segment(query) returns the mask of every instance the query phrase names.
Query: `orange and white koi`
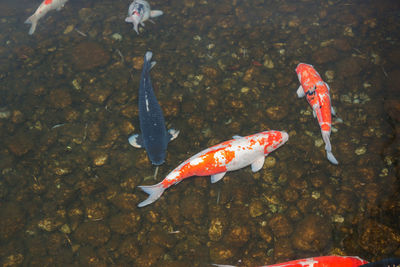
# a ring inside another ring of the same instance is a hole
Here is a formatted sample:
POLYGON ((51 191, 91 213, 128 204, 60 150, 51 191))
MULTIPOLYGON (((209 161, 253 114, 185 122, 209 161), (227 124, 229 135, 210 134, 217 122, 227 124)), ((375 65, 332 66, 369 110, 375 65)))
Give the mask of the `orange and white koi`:
POLYGON ((24 23, 31 24, 31 26, 29 32, 30 36, 34 33, 39 19, 43 17, 50 11, 55 9, 58 11, 63 7, 68 0, 44 0, 37 9, 33 15, 28 18, 24 23))
POLYGON ((296 72, 301 85, 298 87, 297 94, 299 98, 306 96, 307 101, 311 106, 313 110, 313 115, 317 118, 321 129, 322 137, 325 143, 325 148, 327 155, 328 160, 333 164, 338 164, 338 162, 332 153, 331 148, 330 138, 331 130, 331 116, 336 114, 331 106, 330 93, 330 89, 327 83, 323 81, 318 73, 313 66, 307 64, 301 63, 296 67, 296 72))
POLYGON ((227 172, 237 170, 250 165, 253 172, 257 172, 262 168, 267 155, 287 142, 289 137, 287 133, 282 131, 266 131, 244 137, 234 136, 232 140, 226 141, 206 149, 196 154, 185 161, 166 176, 164 180, 157 184, 149 186, 138 186, 145 192, 150 195, 146 200, 138 204, 139 208, 153 203, 160 197, 166 189, 178 183, 184 179, 193 176, 206 176, 211 175, 211 182, 214 183, 222 179, 227 172))

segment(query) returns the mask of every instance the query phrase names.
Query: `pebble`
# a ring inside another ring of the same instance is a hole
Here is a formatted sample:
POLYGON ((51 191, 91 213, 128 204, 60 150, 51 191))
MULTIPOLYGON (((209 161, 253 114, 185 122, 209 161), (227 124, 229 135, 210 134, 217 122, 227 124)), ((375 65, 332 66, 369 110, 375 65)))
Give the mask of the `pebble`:
POLYGON ((123 39, 121 34, 117 33, 113 33, 115 34, 112 34, 111 38, 112 36, 112 40, 113 39, 117 41, 121 41, 123 39))
POLYGON ((337 215, 334 215, 332 219, 333 221, 334 222, 339 223, 343 223, 344 221, 344 217, 340 215, 336 214, 337 215))
POLYGON ((320 197, 320 192, 316 191, 313 191, 311 196, 312 196, 313 199, 319 199, 320 197))
POLYGON ((64 31, 63 34, 67 34, 73 31, 74 27, 73 25, 68 25, 64 31))
POLYGON ((360 147, 355 150, 355 154, 359 156, 365 154, 367 150, 366 147, 362 146, 364 147, 360 147))
POLYGON ((312 113, 310 109, 304 110, 303 108, 300 112, 301 115, 311 116, 312 114, 312 113))
POLYGON ((266 68, 270 69, 273 69, 274 68, 274 64, 272 60, 268 55, 265 55, 264 58, 265 59, 263 64, 266 68))
POLYGON ((82 89, 80 83, 79 85, 79 81, 76 79, 75 78, 72 82, 73 87, 78 91, 82 89))
POLYGON ((321 138, 319 138, 314 141, 314 145, 317 147, 321 147, 324 143, 323 139, 321 138))
POLYGON ((209 49, 209 50, 214 48, 215 46, 215 44, 211 43, 207 45, 207 49, 209 49))
POLYGON ((343 33, 345 36, 354 37, 354 34, 351 27, 350 26, 346 26, 344 30, 344 33, 343 33))
POLYGON ((65 224, 61 226, 60 230, 62 233, 69 234, 71 233, 71 230, 68 224, 65 224))
POLYGON ((241 89, 241 93, 248 93, 250 89, 249 87, 244 87, 241 89))
POLYGON ((265 167, 268 168, 274 167, 276 163, 276 161, 275 157, 271 156, 267 156, 269 157, 266 157, 265 162, 265 167))
POLYGON ((332 81, 334 79, 335 73, 333 70, 327 70, 325 73, 325 75, 328 81, 332 81))
POLYGON ((0 119, 8 119, 11 115, 11 113, 8 109, 2 108, 0 110, 0 119))

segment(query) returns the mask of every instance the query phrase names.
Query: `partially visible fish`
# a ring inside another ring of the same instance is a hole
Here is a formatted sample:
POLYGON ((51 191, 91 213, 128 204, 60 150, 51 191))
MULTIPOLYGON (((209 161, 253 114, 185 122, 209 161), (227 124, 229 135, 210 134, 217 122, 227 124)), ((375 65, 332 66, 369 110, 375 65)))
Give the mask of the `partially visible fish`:
POLYGON ((137 205, 142 207, 150 204, 157 200, 163 193, 168 188, 191 176, 211 176, 211 182, 214 183, 222 179, 227 172, 240 169, 250 165, 253 172, 257 172, 263 167, 265 158, 270 153, 286 143, 289 137, 287 133, 282 131, 266 131, 244 137, 234 136, 234 139, 215 145, 200 152, 191 157, 182 163, 166 176, 164 180, 157 184, 148 186, 138 186, 149 195, 147 199, 137 205))
POLYGON ((368 263, 368 262, 356 256, 319 256, 321 257, 316 257, 291 261, 283 263, 263 266, 266 267, 340 267, 357 267, 362 265, 368 263))
MULTIPOLYGON (((303 259, 295 260, 277 264, 261 266, 259 267, 396 267, 400 266, 400 258, 387 258, 379 261, 373 262, 369 262, 360 258, 356 256, 334 256, 323 256, 303 259)), ((212 264, 213 266, 222 267, 237 267, 233 265, 228 265, 212 264)))
POLYGON ((37 26, 38 20, 45 16, 48 12, 55 9, 58 11, 63 7, 68 0, 44 0, 37 9, 33 15, 28 18, 24 23, 31 24, 31 26, 29 32, 30 36, 34 33, 37 26))
POLYGON ((132 23, 135 31, 139 35, 138 26, 140 23, 144 28, 144 22, 149 19, 152 18, 157 17, 162 15, 164 13, 160 10, 151 10, 148 2, 144 0, 134 0, 130 5, 128 11, 128 17, 126 17, 125 22, 132 23))
MULTIPOLYGON (((290 261, 271 265, 260 266, 263 267, 354 267, 363 266, 363 264, 367 264, 368 262, 356 256, 322 256, 316 257, 309 258, 290 261)), ((231 265, 225 265, 213 264, 214 266, 223 267, 236 267, 231 265)))
POLYGON ((163 164, 165 160, 167 147, 168 143, 177 137, 180 132, 171 128, 168 132, 166 129, 164 117, 161 108, 156 99, 152 85, 150 75, 150 70, 155 64, 155 62, 151 62, 152 52, 146 52, 143 65, 139 89, 139 116, 141 135, 135 134, 129 138, 129 143, 133 146, 139 148, 144 147, 152 164, 157 165, 163 164))
POLYGON ((307 64, 301 63, 297 65, 296 71, 300 84, 300 85, 297 91, 298 98, 306 96, 307 101, 311 106, 313 110, 313 114, 317 119, 320 126, 322 137, 325 144, 325 148, 327 155, 328 160, 333 164, 337 165, 338 163, 332 152, 330 140, 331 128, 331 114, 336 115, 331 105, 330 94, 330 90, 328 85, 322 79, 318 73, 313 67, 314 66, 307 64))

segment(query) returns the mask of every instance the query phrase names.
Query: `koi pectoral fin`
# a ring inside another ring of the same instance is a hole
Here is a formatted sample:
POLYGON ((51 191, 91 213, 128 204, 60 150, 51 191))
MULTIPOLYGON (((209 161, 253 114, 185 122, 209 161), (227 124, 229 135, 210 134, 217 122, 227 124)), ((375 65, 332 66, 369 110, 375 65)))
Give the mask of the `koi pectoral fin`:
POLYGON ((150 17, 152 18, 157 17, 163 15, 163 11, 159 10, 154 10, 150 11, 150 17))
POLYGON ((65 6, 63 5, 57 8, 56 7, 56 11, 59 11, 65 6))
POLYGON ((251 164, 251 168, 253 172, 257 172, 258 171, 263 167, 265 159, 265 158, 264 154, 263 156, 258 158, 251 164))
POLYGON ((145 200, 144 201, 139 203, 138 206, 139 207, 143 207, 152 203, 158 199, 162 195, 165 190, 165 189, 162 184, 163 183, 159 183, 154 185, 148 186, 140 186, 138 187, 150 196, 145 200))
POLYGON ((335 115, 335 122, 338 123, 343 123, 343 120, 339 117, 337 115, 333 107, 331 107, 331 113, 334 117, 335 115))
POLYGON ((125 22, 132 23, 134 22, 134 20, 132 16, 127 17, 125 18, 125 22))
POLYGON ((141 136, 139 134, 135 134, 131 136, 130 136, 128 140, 130 144, 134 147, 138 148, 142 148, 143 146, 143 142, 141 136))
POLYGON ((302 86, 300 84, 299 88, 298 88, 296 93, 297 93, 298 98, 301 98, 305 96, 304 90, 302 86))
POLYGON ((336 116, 336 113, 333 107, 331 107, 331 114, 334 116, 336 116))
POLYGON ((223 173, 219 173, 217 174, 211 175, 211 183, 215 183, 222 179, 226 173, 227 172, 221 172, 223 173))
POLYGON ((169 142, 177 138, 180 132, 179 130, 171 129, 168 130, 169 137, 168 135, 169 140, 168 140, 169 142))

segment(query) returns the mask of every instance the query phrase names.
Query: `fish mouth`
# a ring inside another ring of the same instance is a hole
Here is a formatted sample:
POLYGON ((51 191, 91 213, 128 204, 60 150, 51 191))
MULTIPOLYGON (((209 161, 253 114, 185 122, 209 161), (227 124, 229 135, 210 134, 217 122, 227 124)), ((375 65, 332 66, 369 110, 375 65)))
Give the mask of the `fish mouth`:
POLYGON ((282 144, 286 143, 288 141, 289 137, 288 133, 284 132, 282 132, 282 144))

